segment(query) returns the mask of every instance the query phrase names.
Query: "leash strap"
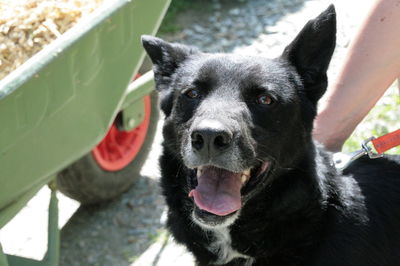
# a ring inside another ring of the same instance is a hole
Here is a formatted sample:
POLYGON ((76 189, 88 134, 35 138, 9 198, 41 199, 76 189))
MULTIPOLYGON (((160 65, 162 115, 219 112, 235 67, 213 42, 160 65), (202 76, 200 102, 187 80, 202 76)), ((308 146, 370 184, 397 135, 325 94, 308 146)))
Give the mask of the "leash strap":
POLYGON ((382 157, 384 152, 390 149, 400 145, 400 129, 382 136, 377 138, 372 137, 362 142, 360 150, 347 154, 339 152, 334 154, 333 157, 334 163, 336 168, 340 170, 344 170, 352 162, 365 155, 368 155, 370 159, 374 159, 382 157), (369 141, 370 143, 371 141, 377 153, 373 152, 371 147, 368 146, 369 141))
POLYGON ((374 147, 379 154, 381 154, 385 152, 390 149, 400 145, 400 129, 399 129, 395 131, 387 134, 383 136, 373 139, 371 141, 374 147))

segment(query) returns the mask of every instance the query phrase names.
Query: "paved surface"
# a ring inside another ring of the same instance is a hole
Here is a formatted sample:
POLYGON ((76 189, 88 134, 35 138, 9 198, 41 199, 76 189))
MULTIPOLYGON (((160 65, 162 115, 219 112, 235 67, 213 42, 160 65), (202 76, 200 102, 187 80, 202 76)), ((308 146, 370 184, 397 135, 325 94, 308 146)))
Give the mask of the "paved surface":
MULTIPOLYGON (((177 245, 164 229, 166 208, 158 186, 159 173, 157 159, 160 153, 161 134, 159 129, 153 149, 137 183, 126 193, 114 202, 95 208, 79 208, 79 204, 65 197, 60 197, 60 227, 64 226, 62 232, 61 266, 97 265, 101 266, 154 265, 183 265, 188 266, 193 265, 193 260, 183 247, 177 245)), ((272 57, 279 55, 286 44, 291 41, 307 20, 315 16, 327 7, 330 1, 324 0, 278 0, 220 1, 205 1, 210 5, 206 14, 193 11, 183 15, 178 19, 187 27, 181 32, 167 39, 174 40, 197 46, 207 51, 224 51, 248 54, 262 54, 272 57)), ((0 240, 6 252, 41 259, 46 249, 46 216, 49 193, 48 188, 43 188, 15 219, 0 231, 0 240)), ((329 74, 334 75, 364 11, 373 0, 356 1, 336 0, 335 3, 338 15, 338 43, 329 74)))

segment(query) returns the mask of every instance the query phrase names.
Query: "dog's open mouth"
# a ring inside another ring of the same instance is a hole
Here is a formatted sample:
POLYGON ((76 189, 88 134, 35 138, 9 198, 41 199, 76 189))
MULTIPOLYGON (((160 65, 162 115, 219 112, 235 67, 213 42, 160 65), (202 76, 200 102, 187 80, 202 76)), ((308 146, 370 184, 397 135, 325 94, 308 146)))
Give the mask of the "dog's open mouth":
POLYGON ((224 169, 213 166, 201 166, 196 169, 197 182, 197 186, 189 192, 189 197, 193 197, 196 205, 200 209, 219 216, 224 216, 232 213, 240 209, 242 205, 242 192, 251 188, 248 186, 255 186, 258 177, 264 173, 269 167, 269 162, 265 161, 258 166, 245 170, 239 173, 232 172, 224 169))

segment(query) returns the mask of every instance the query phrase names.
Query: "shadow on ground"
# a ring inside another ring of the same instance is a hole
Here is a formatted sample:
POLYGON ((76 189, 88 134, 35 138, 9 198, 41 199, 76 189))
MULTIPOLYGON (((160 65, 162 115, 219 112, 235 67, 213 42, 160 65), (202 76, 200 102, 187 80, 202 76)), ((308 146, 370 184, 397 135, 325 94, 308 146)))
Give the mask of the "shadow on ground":
POLYGON ((118 199, 113 202, 101 206, 89 207, 80 207, 62 230, 61 251, 61 266, 67 266, 96 265, 125 266, 129 265, 138 257, 153 243, 161 237, 165 237, 165 233, 161 219, 164 208, 164 204, 157 181, 147 177, 140 177, 132 188, 118 199))

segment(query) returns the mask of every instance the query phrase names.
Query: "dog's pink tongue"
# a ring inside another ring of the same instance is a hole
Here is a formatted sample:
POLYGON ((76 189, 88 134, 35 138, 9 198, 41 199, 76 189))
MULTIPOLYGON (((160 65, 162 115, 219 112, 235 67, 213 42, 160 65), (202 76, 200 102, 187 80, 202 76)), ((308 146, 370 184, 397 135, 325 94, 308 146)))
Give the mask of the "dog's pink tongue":
POLYGON ((198 181, 198 186, 189 192, 189 197, 194 197, 195 204, 201 209, 220 216, 227 215, 241 208, 241 196, 240 192, 241 186, 241 173, 235 173, 225 170, 213 167, 204 167, 201 175, 197 177, 198 181))

